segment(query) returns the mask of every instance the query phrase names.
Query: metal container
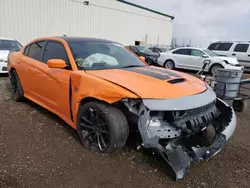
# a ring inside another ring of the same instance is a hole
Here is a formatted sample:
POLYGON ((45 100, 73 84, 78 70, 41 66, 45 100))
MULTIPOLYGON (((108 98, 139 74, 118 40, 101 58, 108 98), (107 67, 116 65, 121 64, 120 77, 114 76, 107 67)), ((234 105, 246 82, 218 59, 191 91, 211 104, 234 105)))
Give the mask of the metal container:
POLYGON ((237 97, 240 87, 240 83, 243 72, 243 70, 224 69, 218 69, 218 73, 215 79, 216 81, 215 91, 217 96, 222 99, 233 98, 237 97))

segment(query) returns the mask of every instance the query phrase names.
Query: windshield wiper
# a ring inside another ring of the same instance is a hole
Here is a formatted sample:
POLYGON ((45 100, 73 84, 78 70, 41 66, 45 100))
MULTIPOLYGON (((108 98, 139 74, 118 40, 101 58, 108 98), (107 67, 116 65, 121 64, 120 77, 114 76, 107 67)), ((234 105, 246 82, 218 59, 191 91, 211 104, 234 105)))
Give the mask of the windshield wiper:
POLYGON ((120 68, 127 68, 140 67, 144 67, 146 66, 138 65, 128 65, 120 68))

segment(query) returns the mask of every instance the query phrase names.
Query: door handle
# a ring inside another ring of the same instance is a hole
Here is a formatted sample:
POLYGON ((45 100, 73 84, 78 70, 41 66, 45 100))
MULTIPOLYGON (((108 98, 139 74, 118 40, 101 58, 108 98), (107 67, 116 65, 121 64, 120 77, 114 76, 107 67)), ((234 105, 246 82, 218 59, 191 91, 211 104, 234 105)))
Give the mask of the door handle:
POLYGON ((235 56, 237 54, 234 53, 231 55, 235 56))
POLYGON ((247 56, 250 57, 250 54, 247 56))

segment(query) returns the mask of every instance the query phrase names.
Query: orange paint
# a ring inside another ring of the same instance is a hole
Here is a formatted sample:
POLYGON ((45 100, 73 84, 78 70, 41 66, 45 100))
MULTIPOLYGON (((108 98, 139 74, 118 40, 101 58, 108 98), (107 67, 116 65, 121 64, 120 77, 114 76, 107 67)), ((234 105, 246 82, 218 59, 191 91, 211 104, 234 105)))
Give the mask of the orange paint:
MULTIPOLYGON (((91 97, 111 104, 125 98, 140 98, 163 99, 174 98, 196 94, 204 91, 206 87, 203 82, 198 79, 183 73, 177 73, 188 81, 178 84, 169 84, 166 80, 162 80, 136 73, 118 69, 102 70, 90 70, 88 71, 78 70, 72 54, 67 42, 64 39, 55 37, 48 37, 46 38, 40 38, 32 41, 24 47, 21 51, 13 53, 9 56, 8 70, 15 69, 19 77, 24 92, 24 96, 52 112, 56 114, 74 128, 76 128, 76 120, 79 107, 80 104, 83 99, 91 97), (32 43, 40 41, 52 41, 50 40, 60 42, 65 48, 72 70, 63 69, 63 61, 59 60, 49 60, 49 66, 45 63, 36 60, 24 55, 23 53, 26 46, 32 43)), ((159 73, 156 69, 155 73, 159 73)))

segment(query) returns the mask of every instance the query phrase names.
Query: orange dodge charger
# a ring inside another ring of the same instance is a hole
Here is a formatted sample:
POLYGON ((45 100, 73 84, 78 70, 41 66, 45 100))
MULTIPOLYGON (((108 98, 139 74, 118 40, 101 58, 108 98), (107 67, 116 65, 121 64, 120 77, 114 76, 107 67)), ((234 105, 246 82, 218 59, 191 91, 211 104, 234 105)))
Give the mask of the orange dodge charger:
POLYGON ((8 58, 8 71, 13 91, 13 100, 22 101, 25 97, 47 109, 60 117, 77 131, 83 146, 90 150, 105 153, 111 153, 119 150, 125 145, 128 137, 132 131, 136 134, 141 147, 154 149, 159 152, 169 165, 173 168, 177 179, 183 178, 190 163, 210 158, 219 152, 234 132, 236 125, 236 117, 233 109, 224 102, 216 97, 215 93, 209 86, 199 79, 190 75, 182 73, 148 65, 142 60, 119 43, 107 40, 86 38, 68 37, 54 37, 35 39, 18 52, 11 53, 8 58))

